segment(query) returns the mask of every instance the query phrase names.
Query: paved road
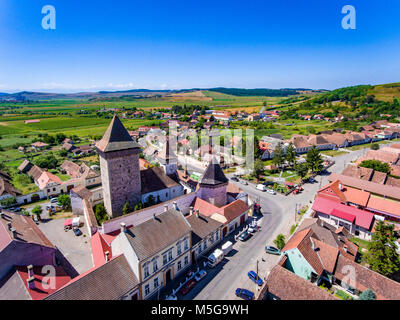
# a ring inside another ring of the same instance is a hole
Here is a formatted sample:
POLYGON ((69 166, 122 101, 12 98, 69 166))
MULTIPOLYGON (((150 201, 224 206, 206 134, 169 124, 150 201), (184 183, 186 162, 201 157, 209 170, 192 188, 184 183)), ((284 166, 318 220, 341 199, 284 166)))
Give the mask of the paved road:
MULTIPOLYGON (((245 242, 239 242, 234 243, 234 250, 237 252, 232 256, 226 258, 220 267, 215 270, 208 270, 209 273, 207 277, 184 298, 187 299, 204 300, 213 299, 218 300, 237 299, 234 293, 236 288, 245 288, 255 292, 257 287, 247 276, 247 272, 251 270, 256 270, 257 260, 259 261, 259 274, 262 278, 266 277, 268 272, 277 262, 279 257, 271 255, 267 255, 264 250, 265 245, 269 244, 273 245, 273 241, 280 232, 288 236, 291 227, 295 222, 295 216, 296 208, 305 205, 310 205, 320 187, 328 183, 328 175, 316 176, 316 183, 304 185, 304 190, 301 194, 285 196, 279 194, 273 195, 257 190, 253 184, 245 185, 231 181, 230 182, 236 184, 254 199, 260 198, 263 216, 262 221, 262 230, 254 235, 250 239, 245 242)), ((367 150, 357 150, 334 158, 336 163, 328 170, 331 172, 341 172, 348 164, 361 156, 367 150)), ((228 174, 229 177, 233 176, 228 174)))

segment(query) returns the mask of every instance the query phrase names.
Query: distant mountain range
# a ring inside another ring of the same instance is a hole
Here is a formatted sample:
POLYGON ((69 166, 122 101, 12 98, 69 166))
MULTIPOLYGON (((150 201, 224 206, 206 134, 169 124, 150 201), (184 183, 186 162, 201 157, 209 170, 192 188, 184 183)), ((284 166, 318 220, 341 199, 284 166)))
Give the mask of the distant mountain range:
POLYGON ((131 96, 135 96, 139 98, 150 98, 154 96, 164 96, 175 93, 191 92, 196 91, 209 91, 238 96, 269 96, 286 97, 291 95, 295 95, 306 92, 325 92, 328 90, 298 89, 292 89, 288 88, 282 89, 269 89, 265 88, 251 89, 229 88, 219 87, 221 88, 199 89, 195 88, 191 89, 171 90, 161 90, 139 89, 135 89, 123 91, 108 91, 90 92, 68 93, 55 93, 37 92, 25 91, 7 94, 8 93, 0 93, 0 99, 8 101, 28 101, 55 100, 72 100, 76 99, 89 100, 105 98, 114 98, 131 96))

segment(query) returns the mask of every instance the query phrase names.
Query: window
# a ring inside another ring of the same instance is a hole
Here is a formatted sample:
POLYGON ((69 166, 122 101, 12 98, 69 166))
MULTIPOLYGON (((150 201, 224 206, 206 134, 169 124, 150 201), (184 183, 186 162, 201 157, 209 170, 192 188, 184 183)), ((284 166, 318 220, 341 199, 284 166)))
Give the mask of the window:
POLYGON ((220 232, 216 231, 215 236, 216 236, 216 240, 219 240, 219 233, 220 232))
POLYGON ((158 269, 157 259, 153 260, 153 272, 156 272, 158 269))
POLYGON ((158 288, 159 284, 159 280, 160 279, 156 278, 154 280, 154 287, 155 289, 158 288))
POLYGON ((214 234, 212 234, 210 238, 210 242, 213 243, 214 241, 214 234))
POLYGON ((184 249, 185 251, 189 249, 188 239, 185 239, 184 242, 184 249))
POLYGON ((146 284, 145 287, 145 294, 146 296, 150 294, 150 288, 149 284, 146 284))
POLYGON ((148 264, 144 266, 144 277, 147 278, 150 274, 149 269, 149 265, 148 264))
POLYGON ((168 261, 171 261, 173 258, 172 250, 171 249, 168 253, 168 261))
POLYGON ((181 261, 180 260, 177 265, 178 272, 180 269, 181 271, 182 265, 181 261))
POLYGON ((207 239, 205 239, 204 242, 204 250, 208 249, 207 248, 207 239))
POLYGON ((189 261, 188 256, 185 256, 184 260, 184 264, 185 266, 189 264, 189 261))
POLYGON ((177 246, 177 254, 178 256, 181 255, 182 252, 181 243, 178 243, 177 246))
POLYGON ((167 253, 163 254, 163 265, 166 265, 168 262, 167 253))
POLYGON ((198 249, 198 253, 200 256, 202 249, 201 251, 201 246, 199 246, 198 249))

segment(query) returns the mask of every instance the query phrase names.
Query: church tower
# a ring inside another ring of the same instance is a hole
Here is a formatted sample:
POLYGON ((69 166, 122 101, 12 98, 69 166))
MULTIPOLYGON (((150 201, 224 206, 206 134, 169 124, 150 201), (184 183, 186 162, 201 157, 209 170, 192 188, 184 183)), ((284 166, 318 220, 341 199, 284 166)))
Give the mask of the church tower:
POLYGON ((162 150, 160 154, 159 154, 157 158, 166 175, 175 175, 177 171, 177 157, 172 148, 172 146, 168 137, 167 137, 162 150))
POLYGON ((213 157, 206 170, 199 184, 198 195, 200 198, 219 207, 223 206, 227 204, 227 190, 228 180, 222 170, 217 160, 213 157))
POLYGON ((130 202, 131 208, 141 200, 141 184, 139 160, 139 155, 141 150, 137 143, 133 141, 131 137, 116 114, 114 116, 106 132, 101 140, 96 145, 100 160, 101 175, 102 181, 104 204, 108 214, 112 217, 116 217, 122 215, 122 210, 126 202, 130 202))

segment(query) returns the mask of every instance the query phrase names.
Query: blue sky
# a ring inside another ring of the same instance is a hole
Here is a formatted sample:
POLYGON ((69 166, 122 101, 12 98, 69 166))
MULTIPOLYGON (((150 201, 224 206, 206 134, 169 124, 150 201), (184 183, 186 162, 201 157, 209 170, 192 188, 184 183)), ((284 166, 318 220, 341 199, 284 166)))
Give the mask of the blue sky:
POLYGON ((223 0, 183 1, 172 0, 156 1, 116 0, 112 1, 94 0, 45 0, 0 0, 0 92, 10 92, 20 90, 37 90, 57 92, 96 91, 101 90, 124 90, 136 88, 163 89, 192 88, 203 88, 219 86, 249 88, 281 88, 292 87, 332 89, 355 84, 375 84, 400 81, 400 0, 372 0, 267 0, 227 1, 223 0), (357 30, 343 30, 341 26, 342 15, 341 10, 345 4, 352 4, 357 10, 357 30), (57 30, 45 30, 41 28, 42 7, 49 4, 56 8, 57 30))

